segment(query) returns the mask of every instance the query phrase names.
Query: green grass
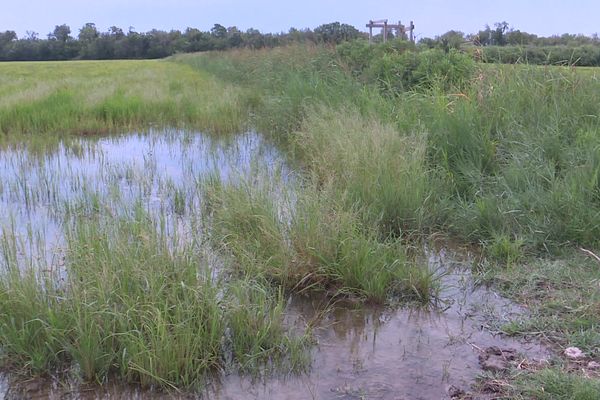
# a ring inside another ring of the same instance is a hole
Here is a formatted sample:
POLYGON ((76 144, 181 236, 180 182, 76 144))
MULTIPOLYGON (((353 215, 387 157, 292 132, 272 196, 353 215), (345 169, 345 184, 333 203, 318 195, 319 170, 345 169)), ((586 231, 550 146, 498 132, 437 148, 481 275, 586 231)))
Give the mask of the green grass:
MULTIPOLYGON (((227 303, 220 297, 221 283, 191 272, 192 253, 174 254, 155 238, 156 230, 144 231, 138 254, 121 254, 115 236, 124 242, 139 229, 125 224, 124 231, 109 232, 97 224, 76 232, 69 266, 95 265, 94 272, 84 271, 68 293, 34 272, 15 273, 16 246, 5 238, 5 273, 0 298, 6 359, 23 369, 40 372, 75 362, 85 379, 98 380, 113 371, 130 381, 167 386, 194 386, 200 373, 223 366, 223 347, 216 337, 227 337, 228 350, 242 369, 276 362, 287 351, 300 361, 301 341, 292 341, 281 324, 283 293, 319 291, 331 295, 344 294, 383 304, 394 297, 428 303, 437 287, 429 272, 413 263, 406 248, 417 240, 435 232, 480 245, 491 266, 490 276, 511 296, 528 305, 533 317, 502 328, 513 334, 538 334, 560 347, 574 344, 597 357, 597 265, 572 254, 579 245, 597 252, 600 247, 600 84, 596 69, 479 65, 456 85, 439 78, 409 88, 390 84, 397 76, 355 73, 359 70, 376 72, 373 66, 358 69, 330 48, 299 45, 268 50, 184 55, 161 61, 41 63, 0 64, 0 130, 4 143, 49 142, 52 134, 80 134, 141 130, 156 126, 181 126, 220 134, 255 127, 284 152, 290 163, 302 171, 293 194, 274 199, 272 188, 247 183, 229 184, 213 180, 205 189, 214 244, 228 260, 236 281, 226 287, 227 303), (223 334, 231 326, 252 326, 253 337, 223 334), (181 345, 190 342, 193 363, 181 345), (190 337, 196 329, 204 332, 200 337, 190 337), (136 348, 134 356, 123 348, 136 348)), ((538 378, 555 388, 575 387, 578 379, 552 370, 527 378, 533 385, 538 378)), ((174 193, 173 209, 183 215, 191 206, 181 192, 174 193)), ((403 69, 393 63, 387 71, 399 75, 403 69)), ((523 392, 533 397, 542 395, 524 387, 523 392)), ((572 390, 554 396, 576 396, 572 390)))
MULTIPOLYGON (((467 83, 452 87, 441 81, 409 90, 387 86, 363 73, 356 80, 356 70, 372 71, 372 67, 347 64, 330 49, 296 46, 268 51, 246 51, 174 57, 174 61, 184 63, 255 91, 262 98, 252 106, 255 123, 307 172, 309 198, 320 203, 307 214, 336 228, 331 232, 321 223, 310 224, 310 217, 300 225, 281 226, 273 209, 261 209, 261 221, 268 221, 268 228, 238 238, 236 223, 227 212, 238 209, 229 203, 219 218, 227 227, 235 255, 273 264, 277 273, 290 257, 297 260, 293 237, 309 238, 300 248, 311 249, 313 272, 340 263, 330 254, 344 254, 343 243, 348 243, 347 230, 336 224, 348 214, 360 237, 375 238, 379 246, 387 246, 397 238, 412 239, 440 231, 456 239, 480 245, 490 265, 490 278, 501 285, 506 294, 529 306, 532 317, 503 327, 508 334, 533 334, 554 344, 559 352, 568 345, 577 345, 593 357, 597 357, 597 264, 572 255, 579 245, 597 252, 600 247, 600 85, 597 70, 519 65, 511 66, 479 65, 467 83), (274 253, 262 243, 279 243, 274 253), (331 237, 338 246, 327 247, 331 237)), ((593 381, 583 380, 561 370, 523 376, 518 395, 536 398, 597 398, 597 388, 593 381)), ((340 282, 351 282, 353 273, 363 283, 369 278, 351 271, 361 270, 360 263, 345 264, 340 282)), ((231 191, 247 205, 252 193, 231 191)), ((370 288, 386 287, 384 278, 370 288)), ((302 217, 302 198, 295 213, 302 217)), ((416 291, 422 294, 434 287, 429 280, 428 289, 416 291)))
POLYGON ((518 265, 514 265, 505 269, 497 269, 490 271, 491 277, 506 294, 524 304, 531 314, 528 318, 514 322, 501 329, 511 334, 534 335, 552 343, 561 353, 566 347, 575 346, 579 348, 591 357, 598 357, 600 345, 600 313, 600 295, 598 288, 600 273, 597 262, 579 254, 567 253, 563 260, 534 260, 518 265))
POLYGON ((0 67, 0 134, 3 139, 17 142, 24 139, 24 133, 32 140, 45 140, 38 135, 60 134, 64 137, 70 134, 86 135, 90 134, 142 130, 152 127, 184 127, 218 133, 240 132, 246 124, 245 102, 251 97, 241 89, 214 79, 208 75, 185 66, 158 60, 137 61, 90 61, 2 63, 0 67))
POLYGON ((266 188, 246 185, 227 185, 213 179, 206 189, 209 207, 212 237, 217 245, 235 258, 238 273, 243 276, 259 276, 291 290, 300 292, 317 291, 333 295, 350 295, 383 304, 392 297, 401 297, 405 300, 416 300, 426 304, 430 302, 436 288, 432 275, 422 266, 417 265, 408 259, 405 248, 398 239, 379 240, 377 231, 361 222, 360 212, 346 209, 335 197, 337 193, 330 188, 321 190, 305 187, 298 193, 293 203, 276 204, 266 188), (282 208, 293 207, 291 221, 282 218, 282 208))
POLYGON ((600 151, 599 126, 600 83, 595 73, 565 68, 545 68, 534 66, 479 66, 469 83, 455 88, 432 85, 409 91, 381 91, 377 82, 359 81, 347 72, 349 67, 332 52, 322 48, 294 46, 270 51, 239 51, 208 55, 182 55, 173 59, 254 90, 262 100, 253 106, 256 124, 320 179, 325 175, 336 181, 349 200, 358 203, 372 219, 377 216, 384 236, 391 233, 445 231, 463 239, 493 248, 504 239, 513 241, 510 259, 527 254, 558 254, 563 246, 583 245, 597 248, 600 235, 599 170, 600 151))
POLYGON ((69 231, 66 263, 67 279, 61 281, 58 270, 52 273, 34 264, 25 269, 17 265, 18 243, 3 234, 2 252, 5 256, 0 284, 0 342, 3 365, 15 372, 38 375, 59 374, 72 369, 86 382, 103 382, 115 376, 124 381, 141 385, 168 388, 201 388, 210 374, 226 368, 235 368, 255 373, 272 363, 290 366, 291 371, 306 367, 306 337, 290 335, 283 325, 284 296, 271 294, 271 288, 249 279, 224 282, 216 277, 191 243, 169 238, 139 207, 132 218, 102 219, 81 217, 69 231))
POLYGON ((588 378, 574 374, 570 374, 554 369, 547 368, 537 372, 525 375, 517 379, 514 389, 512 389, 508 398, 519 399, 554 400, 591 400, 600 398, 600 382, 593 378, 588 378))

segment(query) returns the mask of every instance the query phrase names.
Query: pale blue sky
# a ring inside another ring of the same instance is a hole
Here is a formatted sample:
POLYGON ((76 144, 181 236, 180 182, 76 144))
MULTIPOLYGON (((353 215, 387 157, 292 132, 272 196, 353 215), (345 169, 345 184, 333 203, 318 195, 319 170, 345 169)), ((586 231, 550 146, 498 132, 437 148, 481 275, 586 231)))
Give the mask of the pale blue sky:
POLYGON ((276 32, 287 31, 290 27, 303 28, 313 28, 323 23, 338 21, 351 24, 362 30, 369 19, 384 19, 406 22, 413 20, 416 26, 417 38, 439 35, 451 29, 460 30, 466 33, 476 32, 486 24, 503 21, 520 30, 545 36, 563 33, 581 33, 589 35, 600 31, 600 0, 519 0, 485 1, 463 0, 414 0, 410 1, 388 0, 303 0, 289 1, 265 0, 251 1, 229 0, 29 0, 22 1, 0 0, 0 31, 15 30, 19 36, 23 36, 26 30, 38 32, 42 38, 53 29, 55 25, 65 23, 71 26, 74 35, 85 22, 95 22, 100 31, 106 31, 113 24, 126 30, 132 25, 136 31, 143 32, 155 28, 164 30, 183 29, 189 26, 208 31, 215 22, 228 27, 234 25, 243 30, 252 27, 265 32, 276 32))

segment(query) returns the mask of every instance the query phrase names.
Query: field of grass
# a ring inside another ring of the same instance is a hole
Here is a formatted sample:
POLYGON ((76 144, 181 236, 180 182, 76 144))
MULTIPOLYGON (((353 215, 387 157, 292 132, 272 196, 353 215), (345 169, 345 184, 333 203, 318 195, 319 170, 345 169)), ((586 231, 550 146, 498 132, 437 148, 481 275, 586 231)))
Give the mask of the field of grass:
MULTIPOLYGON (((111 165, 92 140, 82 141, 79 136, 101 138, 96 134, 159 132, 162 127, 202 130, 215 138, 245 131, 252 123, 247 114, 261 105, 251 89, 227 82, 186 65, 165 61, 12 63, 1 64, 0 134, 5 153, 0 186, 0 202, 9 212, 0 228, 0 336, 2 366, 15 373, 34 376, 74 374, 85 382, 123 381, 148 387, 201 389, 214 373, 233 370, 253 374, 269 371, 301 371, 308 366, 309 331, 292 333, 283 318, 290 293, 316 293, 330 298, 342 296, 382 304, 393 299, 429 303, 435 288, 431 274, 408 257, 405 246, 396 238, 382 239, 378 231, 363 223, 360 210, 353 210, 331 192, 300 175, 296 184, 283 187, 278 179, 261 188, 253 175, 236 183, 194 174, 194 157, 213 157, 200 151, 201 144, 184 134, 156 139, 140 137, 137 145, 165 141, 189 156, 188 163, 177 164, 189 180, 178 184, 160 175, 152 144, 143 155, 143 169, 127 163, 111 165), (47 245, 58 239, 42 225, 48 220, 65 238, 49 259, 47 245), (207 259, 202 244, 209 238, 226 268, 207 259), (164 196, 166 203, 151 211, 150 201, 164 196), (287 207, 291 220, 281 219, 281 207, 287 207), (182 235, 180 223, 196 233, 182 235), (88 165, 81 172, 74 164, 88 165)), ((217 144, 208 146, 221 155, 217 144)))
POLYGON ((217 133, 239 132, 246 123, 246 113, 240 113, 249 97, 240 89, 185 66, 158 60, 140 60, 136 61, 75 61, 67 63, 55 62, 15 62, 3 63, 0 68, 0 129, 3 141, 11 140, 18 141, 23 139, 22 134, 27 134, 30 140, 40 140, 39 134, 57 134, 64 137, 70 134, 82 135, 131 131, 153 127, 185 127, 217 133))
POLYGON ((292 48, 262 52, 236 51, 217 56, 182 55, 174 59, 263 93, 263 103, 254 110, 258 125, 305 165, 322 181, 333 180, 350 204, 363 206, 368 219, 381 226, 384 236, 390 233, 446 231, 465 240, 481 244, 495 257, 504 261, 523 255, 558 254, 566 247, 581 245, 597 248, 600 243, 600 134, 600 82, 596 74, 565 68, 543 68, 524 65, 492 67, 485 65, 474 69, 469 86, 445 90, 431 86, 396 92, 382 91, 378 85, 358 81, 348 74, 342 60, 332 61, 333 54, 320 48, 292 48))
MULTIPOLYGON (((575 254, 581 246, 597 254, 600 249, 600 83, 596 69, 479 65, 457 58, 454 70, 443 55, 433 53, 409 60, 392 47, 382 49, 381 62, 361 65, 360 49, 335 50, 312 46, 294 46, 268 50, 182 55, 159 61, 93 62, 0 64, 0 133, 3 143, 47 143, 53 135, 123 132, 159 126, 176 126, 223 134, 254 128, 283 152, 288 162, 302 172, 284 207, 272 196, 274 188, 246 183, 232 184, 213 177, 202 182, 201 189, 209 219, 211 242, 231 263, 230 282, 214 282, 202 273, 192 274, 194 250, 168 251, 156 226, 145 226, 136 219, 116 222, 113 230, 94 224, 70 230, 71 286, 67 293, 31 273, 15 273, 15 248, 7 238, 3 246, 5 275, 0 293, 3 353, 20 368, 38 373, 76 362, 84 379, 101 381, 110 372, 131 381, 166 386, 197 386, 196 377, 222 365, 222 356, 217 337, 224 337, 227 326, 254 327, 262 334, 229 338, 229 349, 240 366, 264 356, 270 361, 287 352, 300 361, 303 338, 293 339, 280 325, 285 293, 315 291, 332 295, 342 294, 382 304, 396 298, 428 304, 435 296, 436 280, 412 260, 410 253, 433 233, 482 247, 486 262, 479 266, 486 277, 532 310, 532 319, 501 327, 506 333, 542 336, 557 348, 578 345, 592 358, 598 358, 597 264, 575 254), (177 365, 183 342, 200 328, 194 363, 177 365), (120 245, 135 237, 144 237, 135 256, 128 255, 120 245), (423 64, 410 74, 397 66, 414 62, 423 64), (143 358, 134 360, 126 350, 138 345, 143 358), (153 273, 143 279, 138 260, 153 273), (181 328, 181 337, 167 334, 174 327, 181 328), (157 365, 155 360, 163 357, 174 365, 157 365), (207 317, 196 321, 189 310, 207 317), (445 80, 450 72, 460 74, 457 79, 445 80), (104 344, 99 348, 88 345, 98 339, 104 344), (249 312, 240 304, 257 304, 249 312), (105 329, 101 338, 88 336, 105 329), (80 265, 97 265, 92 272, 80 265)), ((529 374, 527 380, 516 384, 514 396, 542 396, 532 388, 536 383, 575 388, 580 377, 564 373, 557 363, 552 370, 529 374)), ((597 385, 590 384, 581 398, 592 398, 598 391, 597 385)))

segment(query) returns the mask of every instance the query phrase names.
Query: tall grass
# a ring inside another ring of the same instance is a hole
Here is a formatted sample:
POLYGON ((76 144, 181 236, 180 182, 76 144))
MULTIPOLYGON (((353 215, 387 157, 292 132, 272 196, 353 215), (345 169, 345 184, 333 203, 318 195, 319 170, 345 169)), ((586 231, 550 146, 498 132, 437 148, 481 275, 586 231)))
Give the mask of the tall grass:
POLYGON ((333 295, 349 295, 380 303, 386 302, 392 296, 428 303, 434 293, 435 287, 431 274, 424 268, 409 260, 404 247, 398 239, 381 240, 377 231, 361 220, 361 212, 342 205, 333 186, 317 189, 306 185, 296 195, 293 202, 282 207, 293 207, 291 220, 284 219, 283 214, 264 188, 255 186, 226 184, 214 179, 206 186, 213 240, 235 259, 236 272, 242 276, 258 276, 294 291, 304 292, 315 291, 333 295))
POLYGON ((442 80, 408 90, 404 88, 381 90, 380 82, 369 79, 368 74, 355 79, 356 66, 330 50, 306 45, 255 52, 248 50, 206 55, 185 55, 174 59, 253 90, 261 98, 253 106, 258 125, 286 148, 292 159, 300 160, 319 180, 326 176, 337 185, 351 206, 358 205, 378 227, 383 235, 411 232, 445 231, 464 240, 482 244, 501 259, 517 259, 524 253, 548 252, 556 255, 566 246, 582 245, 592 247, 599 246, 600 212, 598 177, 600 153, 599 116, 600 86, 596 74, 590 71, 556 67, 479 65, 471 79, 454 86, 442 80))

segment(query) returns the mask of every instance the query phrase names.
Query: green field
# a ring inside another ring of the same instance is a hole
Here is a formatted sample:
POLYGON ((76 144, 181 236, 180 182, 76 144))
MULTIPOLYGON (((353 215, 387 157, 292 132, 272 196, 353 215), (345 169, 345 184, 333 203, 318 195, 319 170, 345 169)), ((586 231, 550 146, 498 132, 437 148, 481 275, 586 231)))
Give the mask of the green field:
POLYGON ((3 63, 0 78, 0 129, 5 140, 16 134, 26 134, 34 141, 39 134, 81 135, 124 131, 153 126, 186 127, 218 133, 239 131, 246 122, 246 114, 240 114, 241 106, 247 98, 242 90, 217 80, 204 73, 170 62, 150 60, 136 61, 96 61, 3 63))
POLYGON ((210 237, 229 258, 234 279, 214 284, 207 274, 193 274, 195 249, 184 247, 173 253, 158 229, 143 216, 113 222, 117 228, 106 229, 102 220, 77 220, 68 243, 73 282, 63 302, 62 288, 18 270, 18 246, 3 235, 4 275, 0 288, 0 342, 12 367, 34 375, 77 362, 85 379, 101 381, 114 372, 128 381, 172 387, 199 385, 196 376, 224 366, 220 340, 228 326, 251 334, 231 340, 238 366, 258 365, 255 360, 286 359, 298 368, 309 336, 295 337, 281 327, 283 293, 333 293, 372 303, 413 302, 431 305, 437 294, 436 278, 416 261, 415 253, 433 236, 475 246, 483 253, 475 272, 530 309, 532 317, 497 328, 509 334, 532 336, 550 343, 557 356, 549 368, 517 377, 503 376, 507 398, 598 398, 598 382, 579 377, 559 355, 566 346, 579 346, 592 360, 600 356, 598 263, 578 249, 600 252, 600 84, 596 69, 479 65, 454 54, 447 56, 433 52, 411 59, 389 48, 374 62, 359 47, 335 49, 295 45, 268 50, 182 55, 159 61, 128 61, 0 64, 0 139, 8 146, 27 145, 52 151, 59 138, 67 142, 78 135, 120 133, 167 127, 201 130, 217 136, 255 129, 284 154, 286 161, 300 172, 300 182, 294 190, 294 217, 284 222, 269 185, 234 185, 213 177, 198 186, 210 208, 210 237), (195 363, 179 365, 184 346, 197 330, 195 363), (147 359, 132 360, 122 356, 123 348, 141 347, 147 359), (139 236, 146 238, 132 256, 122 244, 139 236), (234 306, 246 302, 258 305, 251 316, 234 306), (264 343, 250 342, 258 320, 264 343), (172 326, 182 334, 166 346, 172 326), (144 282, 140 261, 153 272, 144 282), (162 288, 147 296, 145 284, 162 288), (110 282, 130 282, 122 286, 103 284, 110 282), (104 344, 99 348, 89 346, 98 340, 104 344), (414 65, 411 71, 397 65, 414 65))

